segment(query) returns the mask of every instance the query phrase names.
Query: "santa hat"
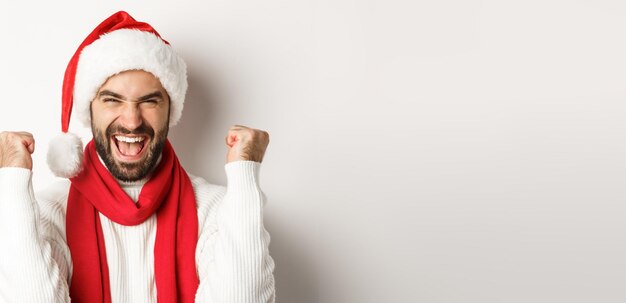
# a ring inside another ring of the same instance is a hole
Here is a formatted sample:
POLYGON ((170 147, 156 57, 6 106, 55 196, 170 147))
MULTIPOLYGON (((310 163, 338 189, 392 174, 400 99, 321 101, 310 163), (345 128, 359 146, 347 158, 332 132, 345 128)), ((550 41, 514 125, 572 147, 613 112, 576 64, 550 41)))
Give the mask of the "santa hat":
POLYGON ((90 127, 90 104, 101 86, 109 77, 127 70, 143 70, 151 73, 158 78, 170 97, 170 126, 176 125, 181 116, 187 87, 187 75, 185 62, 161 36, 149 24, 137 21, 125 11, 119 11, 109 17, 96 27, 80 45, 68 64, 64 77, 62 95, 62 134, 53 139, 50 144, 47 157, 48 166, 57 177, 70 178, 77 175, 82 170, 83 148, 81 139, 76 135, 68 132, 72 108, 75 115, 85 127, 90 127))

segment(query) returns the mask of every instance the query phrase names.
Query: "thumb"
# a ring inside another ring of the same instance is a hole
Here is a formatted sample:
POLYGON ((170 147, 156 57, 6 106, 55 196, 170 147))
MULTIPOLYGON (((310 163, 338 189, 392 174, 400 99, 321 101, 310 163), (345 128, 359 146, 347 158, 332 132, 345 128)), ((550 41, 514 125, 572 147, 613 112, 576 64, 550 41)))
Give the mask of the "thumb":
POLYGON ((34 140, 30 140, 32 141, 25 144, 30 154, 33 154, 35 150, 35 144, 34 140))
POLYGON ((237 135, 233 134, 229 134, 231 135, 226 136, 226 144, 230 147, 232 148, 238 140, 237 135))
POLYGON ((33 138, 31 137, 25 136, 27 137, 22 137, 22 142, 21 142, 26 148, 30 154, 33 154, 35 150, 35 142, 33 138))
POLYGON ((22 145, 27 149, 30 154, 34 153, 35 149, 35 140, 31 133, 25 132, 16 132, 14 133, 18 135, 22 145))

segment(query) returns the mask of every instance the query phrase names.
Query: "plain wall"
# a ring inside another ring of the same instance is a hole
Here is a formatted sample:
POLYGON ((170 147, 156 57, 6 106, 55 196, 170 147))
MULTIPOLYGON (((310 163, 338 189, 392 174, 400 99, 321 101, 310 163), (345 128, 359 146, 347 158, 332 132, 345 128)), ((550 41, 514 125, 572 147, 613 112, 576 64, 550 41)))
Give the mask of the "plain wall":
MULTIPOLYGON (((137 19, 152 24, 186 60, 189 68, 189 89, 181 123, 171 130, 170 137, 186 170, 213 183, 225 184, 226 132, 230 125, 240 124, 269 131, 271 141, 262 164, 261 186, 268 198, 264 219, 271 236, 270 252, 276 263, 277 303, 472 302, 626 302, 626 186, 626 3, 622 1, 584 0, 471 1, 459 0, 427 1, 269 0, 265 1, 94 1, 2 1, 0 8, 0 130, 26 130, 35 134, 34 185, 41 188, 54 179, 45 162, 48 141, 60 131, 61 86, 66 65, 81 41, 100 22, 117 10, 126 10, 137 19)), ((91 132, 74 120, 70 128, 89 141, 91 132)))

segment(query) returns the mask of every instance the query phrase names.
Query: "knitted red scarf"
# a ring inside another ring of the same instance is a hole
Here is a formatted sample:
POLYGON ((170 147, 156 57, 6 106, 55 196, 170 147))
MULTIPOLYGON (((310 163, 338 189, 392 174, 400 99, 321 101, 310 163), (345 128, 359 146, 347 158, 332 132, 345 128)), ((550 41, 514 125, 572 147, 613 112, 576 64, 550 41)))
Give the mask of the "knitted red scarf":
POLYGON ((116 223, 128 226, 140 224, 156 212, 157 218, 157 228, 154 252, 154 267, 158 302, 193 302, 199 284, 195 262, 195 252, 198 235, 198 222, 195 198, 191 181, 179 162, 169 141, 164 146, 161 161, 149 180, 142 188, 136 205, 125 192, 98 158, 94 143, 92 139, 86 146, 84 154, 84 169, 79 175, 71 179, 66 218, 67 242, 71 253, 73 268, 70 290, 71 301, 80 303, 111 302, 109 277, 103 233, 99 218, 98 211, 116 223))

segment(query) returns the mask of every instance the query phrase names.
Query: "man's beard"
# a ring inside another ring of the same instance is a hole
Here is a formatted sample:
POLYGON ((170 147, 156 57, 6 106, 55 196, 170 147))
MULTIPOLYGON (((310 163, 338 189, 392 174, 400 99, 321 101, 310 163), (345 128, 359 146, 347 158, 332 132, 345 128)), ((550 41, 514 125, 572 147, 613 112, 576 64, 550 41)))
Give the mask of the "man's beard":
POLYGON ((92 127, 96 150, 108 169, 115 178, 122 181, 136 181, 145 178, 154 168, 161 154, 166 141, 170 123, 166 123, 163 129, 159 130, 155 138, 155 132, 153 128, 144 124, 132 131, 117 125, 112 124, 108 126, 104 135, 95 128, 92 123, 92 127), (147 136, 150 140, 149 146, 144 146, 147 154, 143 161, 133 163, 117 162, 113 156, 111 142, 113 134, 134 135, 140 135, 147 136))

